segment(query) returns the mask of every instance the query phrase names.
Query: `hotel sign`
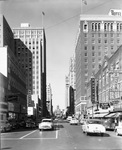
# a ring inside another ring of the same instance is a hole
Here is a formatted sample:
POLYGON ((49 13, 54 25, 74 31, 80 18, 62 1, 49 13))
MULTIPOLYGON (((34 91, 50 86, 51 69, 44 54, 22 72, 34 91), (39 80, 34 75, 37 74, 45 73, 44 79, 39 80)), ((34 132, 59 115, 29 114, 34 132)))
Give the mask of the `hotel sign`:
POLYGON ((116 9, 110 9, 109 14, 111 16, 122 16, 122 10, 116 9))

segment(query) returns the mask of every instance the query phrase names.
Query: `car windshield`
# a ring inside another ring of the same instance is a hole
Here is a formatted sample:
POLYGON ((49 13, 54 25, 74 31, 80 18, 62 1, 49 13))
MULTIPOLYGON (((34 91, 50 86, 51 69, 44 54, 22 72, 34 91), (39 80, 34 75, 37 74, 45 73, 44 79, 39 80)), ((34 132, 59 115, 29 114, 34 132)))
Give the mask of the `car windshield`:
POLYGON ((99 120, 88 120, 87 123, 90 124, 101 124, 103 123, 99 120))
POLYGON ((42 120, 42 122, 53 122, 50 120, 42 120))

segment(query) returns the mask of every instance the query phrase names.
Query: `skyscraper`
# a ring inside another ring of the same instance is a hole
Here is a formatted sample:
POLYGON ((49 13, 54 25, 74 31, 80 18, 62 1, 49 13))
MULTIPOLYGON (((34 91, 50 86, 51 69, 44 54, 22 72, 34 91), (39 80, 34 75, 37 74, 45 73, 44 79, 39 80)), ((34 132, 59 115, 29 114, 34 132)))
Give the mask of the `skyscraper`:
POLYGON ((121 13, 110 13, 117 10, 115 10, 111 11, 110 9, 109 15, 81 15, 80 18, 79 31, 76 43, 75 53, 76 59, 76 109, 77 111, 81 111, 83 110, 86 103, 86 90, 88 81, 90 81, 92 75, 94 75, 101 65, 103 60, 105 56, 110 57, 117 49, 122 43, 122 18, 121 13))
POLYGON ((30 93, 33 95, 38 95, 39 99, 41 100, 39 105, 42 109, 42 116, 44 115, 45 117, 46 107, 46 40, 45 33, 44 29, 40 28, 33 28, 27 23, 23 23, 20 28, 13 28, 14 37, 16 42, 15 41, 16 54, 18 58, 18 60, 26 71, 27 75, 27 79, 26 84, 27 82, 27 87, 28 93, 30 93))

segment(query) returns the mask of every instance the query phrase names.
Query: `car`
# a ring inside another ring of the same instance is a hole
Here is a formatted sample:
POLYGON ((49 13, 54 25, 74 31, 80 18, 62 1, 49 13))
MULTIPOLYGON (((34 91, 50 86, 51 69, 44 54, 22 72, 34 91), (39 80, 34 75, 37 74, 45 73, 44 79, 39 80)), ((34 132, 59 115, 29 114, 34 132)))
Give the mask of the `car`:
POLYGON ((78 125, 78 120, 76 118, 72 118, 70 121, 70 125, 78 125))
POLYGON ((43 118, 40 124, 39 122, 39 128, 40 132, 42 130, 53 130, 54 128, 54 124, 52 119, 46 118, 44 120, 43 118))
POLYGON ((0 128, 1 132, 11 131, 12 129, 12 125, 7 121, 3 123, 1 123, 1 130, 0 128))
POLYGON ((122 126, 116 126, 115 128, 115 132, 117 136, 120 135, 122 135, 122 126))
POLYGON ((72 118, 72 116, 68 116, 67 119, 67 120, 69 123, 72 118))
POLYGON ((99 134, 97 133, 101 134, 102 137, 105 133, 106 131, 104 124, 103 126, 103 124, 102 120, 96 119, 88 119, 83 123, 82 128, 83 132, 87 134, 85 135, 90 135, 88 134, 92 133, 99 134))

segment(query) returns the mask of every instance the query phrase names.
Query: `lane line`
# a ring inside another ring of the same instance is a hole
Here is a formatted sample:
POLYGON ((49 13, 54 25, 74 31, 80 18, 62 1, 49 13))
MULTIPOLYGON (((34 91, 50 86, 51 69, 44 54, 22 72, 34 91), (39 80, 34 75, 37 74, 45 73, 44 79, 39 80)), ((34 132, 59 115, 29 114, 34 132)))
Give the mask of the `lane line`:
POLYGON ((22 139, 35 132, 36 131, 38 130, 35 130, 25 135, 18 139, 22 139))
MULTIPOLYGON (((42 139, 47 140, 56 140, 56 138, 24 138, 21 140, 44 140, 42 139)), ((20 138, 3 138, 0 140, 20 140, 20 138)))
MULTIPOLYGON (((56 130, 56 139, 58 139, 58 130, 56 130)), ((57 122, 57 127, 59 125, 57 122)))

